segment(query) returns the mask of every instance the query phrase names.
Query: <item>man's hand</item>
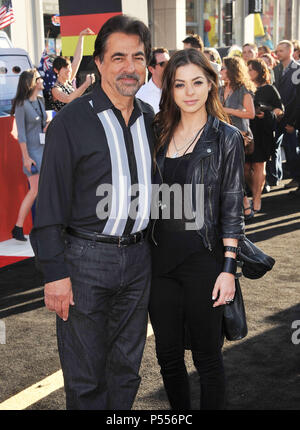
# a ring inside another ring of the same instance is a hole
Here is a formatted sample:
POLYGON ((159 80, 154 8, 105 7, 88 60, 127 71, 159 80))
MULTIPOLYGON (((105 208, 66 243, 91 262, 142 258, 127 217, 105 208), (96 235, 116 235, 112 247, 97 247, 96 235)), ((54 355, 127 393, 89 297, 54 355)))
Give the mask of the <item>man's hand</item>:
POLYGON ((68 319, 69 311, 69 304, 74 305, 72 287, 70 278, 66 278, 59 280, 45 284, 44 293, 44 299, 46 307, 51 311, 55 311, 59 317, 65 321, 68 319))

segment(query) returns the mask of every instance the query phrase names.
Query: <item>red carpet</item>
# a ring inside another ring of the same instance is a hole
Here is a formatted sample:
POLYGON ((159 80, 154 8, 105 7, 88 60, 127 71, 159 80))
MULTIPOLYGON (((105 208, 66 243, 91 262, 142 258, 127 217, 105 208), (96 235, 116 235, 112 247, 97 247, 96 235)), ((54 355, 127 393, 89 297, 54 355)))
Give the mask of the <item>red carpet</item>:
POLYGON ((30 257, 12 256, 0 256, 0 267, 3 267, 20 261, 26 259, 30 257))

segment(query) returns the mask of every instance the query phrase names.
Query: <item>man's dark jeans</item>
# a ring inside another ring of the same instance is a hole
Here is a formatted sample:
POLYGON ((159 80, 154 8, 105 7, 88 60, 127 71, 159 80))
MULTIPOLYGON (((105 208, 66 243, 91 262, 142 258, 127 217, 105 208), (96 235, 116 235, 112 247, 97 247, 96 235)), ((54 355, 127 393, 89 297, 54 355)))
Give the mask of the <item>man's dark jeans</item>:
POLYGON ((95 242, 68 236, 65 255, 70 271, 75 305, 70 307, 69 319, 65 322, 57 316, 57 329, 58 345, 65 385, 67 409, 102 410, 128 410, 132 407, 140 382, 139 370, 146 339, 151 268, 149 245, 144 241, 132 245, 118 247, 118 245, 95 242))

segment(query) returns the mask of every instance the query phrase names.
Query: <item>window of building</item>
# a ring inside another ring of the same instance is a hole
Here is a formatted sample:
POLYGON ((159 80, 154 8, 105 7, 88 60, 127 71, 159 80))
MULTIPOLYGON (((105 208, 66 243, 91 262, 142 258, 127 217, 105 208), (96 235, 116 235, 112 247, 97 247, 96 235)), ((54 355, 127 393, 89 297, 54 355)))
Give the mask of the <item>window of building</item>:
POLYGON ((204 0, 203 28, 204 42, 205 46, 211 47, 220 46, 219 33, 219 0, 204 0))
POLYGON ((200 33, 199 28, 199 1, 197 0, 186 0, 186 33, 189 34, 198 34, 200 33))
POLYGON ((288 6, 286 1, 281 0, 280 2, 279 0, 279 18, 278 35, 278 39, 279 41, 287 38, 286 36, 286 32, 287 26, 286 27, 287 21, 286 23, 287 16, 286 12, 287 10, 287 6, 288 6))
POLYGON ((61 55, 61 48, 60 25, 55 25, 57 22, 56 15, 59 15, 59 7, 58 0, 47 0, 43 2, 43 12, 44 28, 45 46, 48 54, 53 55, 61 55))
POLYGON ((220 32, 220 25, 219 16, 221 7, 220 6, 220 0, 186 0, 186 33, 191 34, 196 33, 200 35, 203 39, 205 46, 210 47, 219 46, 220 42, 219 36, 220 32))

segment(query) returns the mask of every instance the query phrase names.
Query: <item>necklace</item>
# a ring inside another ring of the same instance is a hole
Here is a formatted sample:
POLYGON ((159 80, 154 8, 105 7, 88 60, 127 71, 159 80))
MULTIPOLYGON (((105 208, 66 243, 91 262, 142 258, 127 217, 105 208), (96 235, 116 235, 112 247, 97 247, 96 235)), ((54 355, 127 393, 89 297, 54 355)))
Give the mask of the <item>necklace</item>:
POLYGON ((199 129, 194 137, 185 145, 180 148, 177 148, 175 141, 174 134, 173 136, 173 140, 176 151, 171 157, 172 158, 176 158, 178 157, 180 152, 184 149, 185 149, 184 154, 183 152, 183 156, 189 148, 190 148, 197 138, 203 129, 204 129, 205 125, 205 123, 202 128, 199 129))

